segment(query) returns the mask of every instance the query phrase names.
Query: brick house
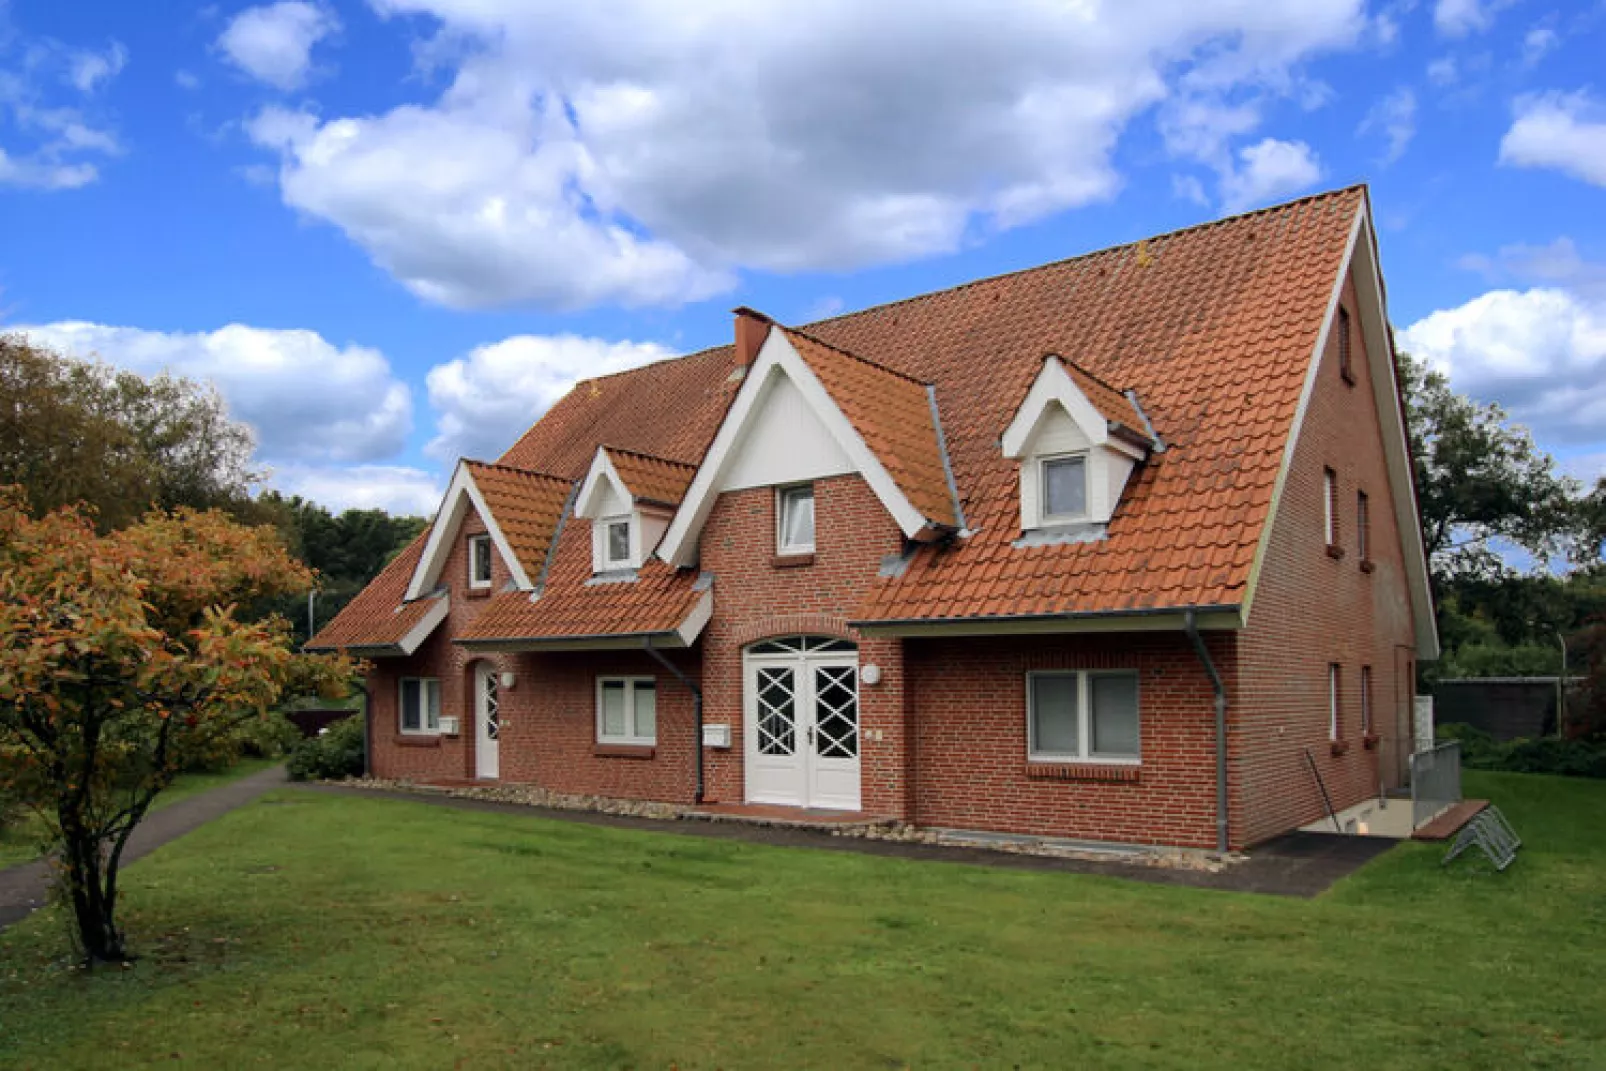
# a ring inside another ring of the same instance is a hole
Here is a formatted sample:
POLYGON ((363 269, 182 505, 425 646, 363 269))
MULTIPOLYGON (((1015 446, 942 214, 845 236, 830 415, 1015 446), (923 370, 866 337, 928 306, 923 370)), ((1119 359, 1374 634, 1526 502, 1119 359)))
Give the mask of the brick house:
POLYGON ((733 344, 578 384, 496 462, 460 461, 435 522, 312 642, 368 658, 373 773, 389 778, 530 782, 555 791, 674 802, 856 811, 929 826, 1199 847, 1251 845, 1323 815, 1312 761, 1340 809, 1399 782, 1409 744, 1415 660, 1437 657, 1437 640, 1368 194, 1358 187, 795 328, 739 308, 733 344))

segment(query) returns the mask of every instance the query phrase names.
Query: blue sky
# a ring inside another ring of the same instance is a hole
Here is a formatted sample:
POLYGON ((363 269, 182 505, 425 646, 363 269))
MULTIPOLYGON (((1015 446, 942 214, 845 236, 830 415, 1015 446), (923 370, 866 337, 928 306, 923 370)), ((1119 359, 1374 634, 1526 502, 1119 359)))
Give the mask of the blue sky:
POLYGON ((234 412, 254 425, 273 484, 328 502, 430 512, 457 455, 493 457, 576 378, 729 341, 731 307, 747 303, 793 323, 1056 259, 1337 185, 1371 182, 1394 321, 1404 345, 1449 370, 1458 388, 1507 406, 1578 476, 1606 472, 1606 2, 1524 0, 1071 3, 817 0, 804 11, 734 0, 673 4, 528 0, 298 0, 262 5, 0 0, 0 328, 145 372, 163 368, 216 380, 234 412))

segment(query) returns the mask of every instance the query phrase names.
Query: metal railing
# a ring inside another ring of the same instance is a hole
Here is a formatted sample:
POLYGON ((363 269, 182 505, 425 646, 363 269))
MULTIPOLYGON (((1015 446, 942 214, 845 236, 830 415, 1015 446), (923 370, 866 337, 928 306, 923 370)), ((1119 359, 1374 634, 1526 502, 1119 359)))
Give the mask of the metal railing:
POLYGON ((1410 759, 1413 828, 1419 828, 1450 807, 1462 800, 1461 777, 1461 751, 1459 742, 1452 741, 1413 754, 1410 759))

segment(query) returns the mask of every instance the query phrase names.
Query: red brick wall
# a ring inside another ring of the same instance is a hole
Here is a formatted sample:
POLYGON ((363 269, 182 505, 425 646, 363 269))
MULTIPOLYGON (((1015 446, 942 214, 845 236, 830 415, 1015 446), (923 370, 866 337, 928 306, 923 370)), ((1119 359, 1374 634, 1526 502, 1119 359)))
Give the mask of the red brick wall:
MULTIPOLYGON (((906 656, 915 738, 915 820, 918 824, 1132 843, 1215 846, 1214 691, 1187 638, 1175 631, 1076 636, 1037 636, 908 640, 906 656), (1136 768, 1028 764, 1026 673, 1050 669, 1131 669, 1139 673, 1141 764, 1136 768), (1135 780, 1095 780, 1101 775, 1133 776, 1135 780)), ((1205 633, 1210 650, 1231 689, 1234 637, 1226 633, 1205 633)))
POLYGON ((1351 283, 1341 298, 1351 313, 1353 386, 1340 377, 1337 321, 1326 348, 1273 525, 1247 627, 1241 638, 1240 686, 1232 701, 1233 841, 1250 844, 1321 817, 1325 809, 1303 754, 1308 747, 1339 810, 1377 792, 1380 775, 1392 778, 1409 740, 1408 722, 1396 721, 1415 688, 1407 667, 1414 659, 1412 616, 1400 538, 1392 504, 1370 370, 1351 283), (1340 559, 1326 553, 1324 472, 1329 467, 1337 474, 1340 559), (1340 734, 1348 750, 1335 757, 1329 745, 1328 664, 1341 665, 1340 734), (1382 738, 1377 749, 1366 749, 1361 738, 1360 678, 1363 665, 1371 665, 1373 721, 1382 738), (1356 543, 1357 490, 1369 493, 1372 572, 1363 571, 1356 543))
POLYGON ((875 663, 884 670, 880 684, 860 686, 862 809, 880 815, 907 816, 909 803, 902 647, 898 640, 866 640, 846 628, 845 621, 875 578, 883 557, 901 552, 902 535, 866 482, 852 474, 815 482, 816 550, 811 564, 782 568, 773 565, 776 540, 775 489, 759 488, 722 493, 712 510, 700 542, 701 568, 715 575, 715 613, 703 637, 705 720, 732 725, 732 749, 708 752, 709 800, 741 801, 745 794, 742 765, 743 743, 742 647, 766 636, 809 633, 837 635, 858 642, 860 664, 875 663))

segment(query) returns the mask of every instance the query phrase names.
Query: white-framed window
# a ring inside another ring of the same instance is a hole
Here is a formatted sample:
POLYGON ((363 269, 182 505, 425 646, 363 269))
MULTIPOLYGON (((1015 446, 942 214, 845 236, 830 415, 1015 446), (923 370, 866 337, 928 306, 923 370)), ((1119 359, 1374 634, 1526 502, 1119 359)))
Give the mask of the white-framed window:
POLYGON ((1340 708, 1341 704, 1341 667, 1338 663, 1329 664, 1329 720, 1330 740, 1337 742, 1341 739, 1340 708))
POLYGON ((1373 730, 1372 691, 1372 667, 1362 665, 1360 682, 1361 716, 1361 730, 1363 735, 1370 735, 1373 730))
POLYGON ((631 561, 631 522, 628 516, 603 519, 599 523, 602 527, 601 548, 603 565, 607 568, 628 568, 631 561))
POLYGON ((492 539, 487 533, 468 537, 469 587, 476 589, 490 588, 492 581, 492 539))
POLYGON ((434 734, 440 732, 440 681, 434 678, 402 678, 399 683, 399 701, 400 731, 404 734, 434 734))
POLYGON ((1084 453, 1044 458, 1039 461, 1041 500, 1040 510, 1044 523, 1085 519, 1088 514, 1087 457, 1084 453))
POLYGON ((1027 673, 1028 756, 1031 761, 1063 762, 1067 761, 1136 764, 1140 758, 1138 674, 1132 671, 1040 671, 1027 673))
POLYGON ((1338 480, 1336 472, 1330 468, 1325 468, 1323 490, 1325 514, 1325 534, 1327 546, 1336 548, 1339 544, 1338 513, 1338 480))
POLYGON ((815 509, 813 485, 807 484, 781 488, 777 492, 777 549, 780 554, 812 553, 815 549, 815 509))
POLYGON ((597 741, 604 744, 653 745, 656 741, 656 682, 652 677, 599 677, 597 683, 597 741))

